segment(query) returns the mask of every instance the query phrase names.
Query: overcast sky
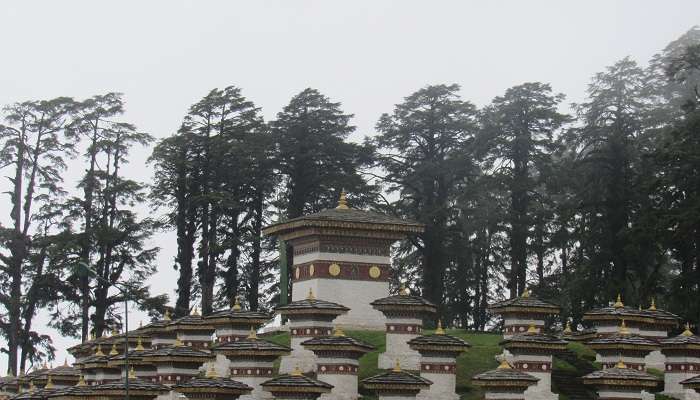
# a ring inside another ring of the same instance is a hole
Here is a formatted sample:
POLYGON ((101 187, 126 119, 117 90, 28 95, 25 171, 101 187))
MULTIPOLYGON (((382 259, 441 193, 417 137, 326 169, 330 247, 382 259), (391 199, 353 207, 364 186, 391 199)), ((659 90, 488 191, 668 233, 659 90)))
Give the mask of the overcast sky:
MULTIPOLYGON (((65 96, 82 98, 111 91, 124 92, 128 112, 124 118, 158 138, 169 136, 178 126, 187 108, 213 88, 234 85, 241 87, 244 95, 261 107, 266 119, 272 119, 293 95, 310 86, 341 103, 346 112, 355 114, 354 123, 358 128, 355 138, 373 134, 375 121, 404 97, 430 83, 460 83, 463 97, 481 106, 511 86, 528 81, 550 82, 555 90, 567 94, 567 101, 581 101, 590 76, 627 55, 642 63, 700 21, 700 1, 605 0, 567 1, 357 1, 202 1, 6 1, 0 5, 0 103, 65 96)), ((175 234, 159 235, 155 244, 162 247, 158 276, 152 280, 153 292, 174 294, 176 276, 171 267, 175 248, 175 234)), ((135 149, 129 171, 133 178, 146 180, 152 175, 144 163, 151 149, 135 149)), ((63 349, 76 340, 54 337, 60 363, 66 354, 63 349)), ((7 222, 7 199, 2 199, 0 221, 7 222)), ((81 172, 73 169, 65 175, 72 183, 81 172)), ((7 190, 4 178, 0 183, 0 191, 7 190)), ((130 319, 133 324, 144 317, 137 315, 130 319)))

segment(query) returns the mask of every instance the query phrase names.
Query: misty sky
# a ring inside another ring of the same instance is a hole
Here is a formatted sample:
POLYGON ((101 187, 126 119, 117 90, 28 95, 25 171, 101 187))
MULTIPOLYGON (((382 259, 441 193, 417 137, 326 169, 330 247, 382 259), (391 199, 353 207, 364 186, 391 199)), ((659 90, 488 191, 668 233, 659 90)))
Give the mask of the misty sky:
MULTIPOLYGON (((371 134, 380 113, 388 112, 407 95, 428 84, 460 83, 463 97, 481 107, 509 87, 528 81, 548 82, 570 102, 582 101, 588 80, 595 73, 627 55, 644 64, 654 54, 700 21, 700 1, 605 0, 567 1, 303 1, 291 0, 269 1, 16 1, 0 2, 0 105, 18 101, 70 96, 78 99, 111 91, 124 92, 127 109, 125 119, 159 139, 174 133, 189 105, 197 101, 212 88, 235 85, 262 110, 266 119, 272 119, 293 95, 310 86, 317 89, 342 105, 345 112, 356 114, 353 123, 358 127, 355 140, 371 134)), ((176 275, 171 266, 175 248, 175 234, 160 234, 154 244, 162 247, 157 278, 152 279, 153 292, 174 294, 176 275)), ((144 163, 151 149, 134 149, 128 175, 146 181, 152 173, 144 163)), ((54 337, 60 363, 66 355, 64 348, 78 340, 54 337)), ((0 198, 0 221, 7 223, 7 197, 0 198)), ((74 167, 64 176, 72 183, 82 172, 74 167)), ((6 179, 0 180, 0 192, 7 189, 6 179)), ((145 317, 137 315, 129 319, 134 324, 145 317)))

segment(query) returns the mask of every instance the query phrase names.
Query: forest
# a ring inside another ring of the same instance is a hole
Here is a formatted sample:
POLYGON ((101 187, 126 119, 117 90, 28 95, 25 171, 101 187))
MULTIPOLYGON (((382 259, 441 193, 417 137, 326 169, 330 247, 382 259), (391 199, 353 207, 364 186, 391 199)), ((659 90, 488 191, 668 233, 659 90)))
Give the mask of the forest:
POLYGON ((269 310, 280 303, 280 257, 286 247, 261 233, 263 226, 335 206, 343 189, 352 207, 379 211, 424 223, 426 232, 397 245, 393 253, 393 288, 402 283, 436 304, 445 324, 471 330, 497 329, 486 305, 492 301, 519 295, 525 288, 562 306, 561 320, 580 325, 584 311, 610 303, 620 293, 626 304, 648 308, 651 301, 693 323, 700 321, 700 70, 700 28, 694 27, 643 64, 625 57, 589 78, 585 101, 573 104, 547 82, 526 82, 510 88, 482 108, 472 104, 458 84, 436 84, 418 88, 381 116, 374 131, 360 141, 354 140, 353 116, 329 95, 308 87, 295 95, 273 120, 265 121, 258 106, 237 86, 212 89, 182 116, 171 116, 181 122, 179 130, 157 140, 125 119, 124 95, 114 92, 81 99, 66 97, 5 104, 0 115, 0 166, 7 187, 0 231, 0 326, 10 374, 55 356, 51 338, 36 323, 38 314, 46 314, 59 334, 85 340, 121 326, 122 295, 115 285, 127 283, 137 307, 155 317, 169 308, 175 316, 187 315, 195 306, 205 315, 237 298, 252 310, 269 310), (176 298, 151 292, 146 281, 158 271, 173 268, 177 277, 176 298), (136 181, 123 173, 132 149, 149 148, 148 176, 136 181), (153 236, 164 230, 174 239, 160 245, 178 248, 171 265, 157 265, 153 236), (79 163, 82 176, 74 182, 63 179, 69 163, 79 163))

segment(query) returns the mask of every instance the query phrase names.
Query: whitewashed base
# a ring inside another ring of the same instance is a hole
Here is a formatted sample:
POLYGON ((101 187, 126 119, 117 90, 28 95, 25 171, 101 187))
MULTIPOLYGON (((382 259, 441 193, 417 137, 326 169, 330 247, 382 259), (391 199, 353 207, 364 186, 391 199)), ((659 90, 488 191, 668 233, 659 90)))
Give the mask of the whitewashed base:
POLYGON ((559 400, 559 395, 552 392, 551 389, 551 374, 547 373, 541 373, 525 372, 539 379, 537 385, 529 387, 524 393, 525 400, 559 400))
POLYGON ((666 357, 661 352, 657 350, 650 353, 643 359, 646 365, 646 368, 651 368, 656 369, 660 371, 664 371, 665 367, 666 357))
POLYGON ((420 354, 412 350, 408 352, 404 351, 394 352, 386 352, 379 355, 378 362, 378 368, 383 369, 393 369, 395 366, 398 359, 402 369, 415 371, 419 370, 421 358, 420 354))
POLYGON ((285 356, 281 358, 279 372, 281 374, 287 374, 293 372, 297 367, 304 373, 315 371, 317 363, 317 358, 315 354, 308 350, 302 348, 293 350, 289 356, 285 356))
POLYGON ((334 386, 331 393, 322 394, 320 398, 322 400, 357 400, 359 396, 358 391, 358 379, 356 375, 342 375, 318 374, 317 379, 320 381, 330 384, 334 386))
POLYGON ((249 386, 253 388, 251 394, 239 397, 240 400, 270 400, 274 398, 271 393, 263 390, 260 384, 272 378, 266 377, 236 377, 232 379, 234 379, 249 386))

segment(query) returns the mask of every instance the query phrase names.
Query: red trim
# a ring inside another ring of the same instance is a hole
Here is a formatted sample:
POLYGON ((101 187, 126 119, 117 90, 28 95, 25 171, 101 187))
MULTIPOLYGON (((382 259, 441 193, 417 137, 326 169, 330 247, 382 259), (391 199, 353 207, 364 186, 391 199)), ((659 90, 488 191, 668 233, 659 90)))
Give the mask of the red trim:
POLYGON ((695 375, 700 374, 700 363, 671 363, 667 362, 665 366, 665 372, 674 373, 686 373, 695 375))
POLYGON ((291 337, 308 337, 329 336, 333 334, 333 329, 328 327, 295 327, 290 329, 291 337))
POLYGON ((295 264, 293 276, 294 282, 298 282, 313 279, 329 279, 352 280, 388 282, 391 276, 391 269, 389 264, 354 263, 328 260, 320 260, 296 265, 295 264), (338 264, 340 267, 340 273, 336 276, 330 275, 329 268, 331 264, 338 264), (380 269, 380 276, 376 278, 371 278, 369 270, 375 266, 380 269), (311 265, 315 266, 313 275, 310 274, 311 265), (297 273, 296 269, 299 269, 299 279, 295 278, 297 273))
POLYGON ((232 378, 233 377, 273 377, 273 368, 249 367, 250 368, 240 367, 235 368, 230 368, 232 378))
POLYGON ((406 324, 386 323, 386 332, 390 334, 416 334, 420 335, 422 332, 422 326, 415 324, 406 324))
POLYGON ((335 375, 357 375, 359 369, 358 366, 350 364, 318 364, 317 370, 318 374, 335 375))
POLYGON ((551 373, 552 366, 552 362, 527 361, 519 361, 514 363, 514 369, 525 372, 547 373, 551 373))
POLYGON ((457 368, 456 363, 421 363, 421 373, 444 374, 457 374, 457 368))

